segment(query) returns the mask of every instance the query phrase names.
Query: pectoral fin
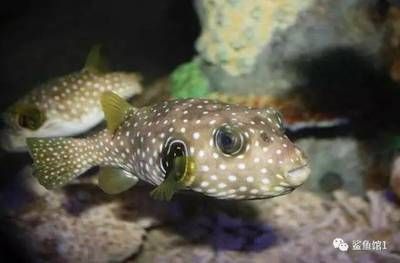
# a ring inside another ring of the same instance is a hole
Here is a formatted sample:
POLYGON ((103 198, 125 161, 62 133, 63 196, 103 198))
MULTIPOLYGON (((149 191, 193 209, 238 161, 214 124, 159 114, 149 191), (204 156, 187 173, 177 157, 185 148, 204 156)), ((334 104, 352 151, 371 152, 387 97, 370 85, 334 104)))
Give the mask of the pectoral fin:
POLYGON ((170 201, 175 193, 180 190, 191 184, 193 180, 193 175, 195 168, 195 164, 193 159, 189 157, 181 156, 175 158, 173 166, 169 173, 166 176, 165 180, 157 187, 151 192, 151 195, 155 200, 170 201))
POLYGON ((134 175, 129 172, 124 170, 120 168, 108 167, 102 167, 99 173, 98 185, 105 193, 110 194, 117 194, 126 191, 137 183, 139 179, 134 175))

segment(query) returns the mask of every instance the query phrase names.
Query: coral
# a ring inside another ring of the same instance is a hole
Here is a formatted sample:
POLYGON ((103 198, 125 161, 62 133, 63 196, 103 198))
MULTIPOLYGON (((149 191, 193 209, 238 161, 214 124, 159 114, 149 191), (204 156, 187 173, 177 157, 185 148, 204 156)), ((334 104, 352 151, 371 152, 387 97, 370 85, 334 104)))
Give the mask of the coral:
POLYGON ((251 72, 255 63, 257 56, 261 53, 262 49, 271 39, 276 30, 284 30, 294 23, 299 13, 310 5, 314 1, 310 0, 303 1, 283 0, 255 0, 251 1, 245 0, 199 0, 197 4, 202 27, 202 32, 196 44, 196 48, 204 60, 219 65, 230 74, 235 76, 251 72))
POLYGON ((323 200, 310 193, 300 192, 261 204, 260 211, 265 211, 263 219, 273 222, 275 227, 281 230, 282 234, 290 240, 278 248, 284 262, 291 262, 295 259, 306 262, 313 262, 317 261, 330 262, 338 261, 351 262, 357 261, 362 258, 371 260, 378 257, 382 260, 400 258, 395 252, 400 247, 399 238, 399 229, 400 211, 396 206, 386 200, 385 195, 381 192, 368 191, 368 202, 364 198, 352 196, 342 191, 336 191, 334 195, 334 201, 323 200), (354 251, 347 254, 339 253, 332 245, 333 239, 338 237, 342 238, 351 245, 353 240, 385 240, 390 246, 386 252, 371 252, 365 251, 361 254, 354 251), (271 211, 274 207, 278 207, 275 211, 271 211))
MULTIPOLYGON (((383 27, 373 22, 370 16, 371 5, 376 1, 352 0, 337 0, 276 1, 270 0, 258 1, 202 1, 198 0, 198 11, 203 31, 197 43, 198 50, 202 61, 202 70, 209 80, 210 86, 214 91, 242 95, 250 93, 259 95, 264 94, 284 97, 296 87, 302 87, 315 79, 324 79, 324 84, 334 81, 338 78, 347 86, 351 87, 358 84, 352 79, 340 79, 347 72, 359 71, 365 68, 364 64, 360 65, 354 57, 350 57, 349 62, 343 62, 343 58, 348 56, 349 52, 368 56, 368 65, 378 65, 382 62, 381 53, 383 34, 383 27), (253 18, 247 13, 250 7, 256 7, 260 2, 268 8, 259 21, 269 20, 265 26, 258 22, 251 26, 255 29, 244 29, 253 18), (232 47, 227 39, 246 41, 246 32, 253 32, 257 30, 262 30, 254 34, 259 44, 237 50, 232 47), (232 14, 238 14, 238 23, 228 23, 216 26, 215 25, 224 21, 230 21, 232 14), (325 57, 332 51, 337 51, 333 60, 325 57), (303 68, 308 65, 314 71, 304 72, 303 68), (239 23, 242 27, 235 30, 230 29, 239 23), (252 56, 246 57, 249 51, 253 50, 252 56), (239 15, 236 9, 235 3, 240 8, 239 15), (225 37, 224 30, 230 33, 225 37), (229 59, 223 59, 226 53, 229 59), (211 8, 212 2, 216 6, 211 8)), ((361 72, 361 77, 369 73, 361 72)))
POLYGON ((203 97, 207 95, 209 91, 209 85, 207 79, 201 70, 199 64, 199 60, 195 59, 190 62, 181 65, 171 74, 170 79, 170 83, 171 93, 173 97, 178 98, 186 98, 203 97))
MULTIPOLYGON (((335 192, 333 200, 326 200, 312 193, 301 191, 297 191, 289 195, 269 200, 246 202, 255 208, 259 213, 255 222, 267 222, 279 235, 276 243, 261 250, 257 249, 243 251, 227 250, 219 248, 213 249, 201 242, 191 242, 166 229, 156 229, 150 232, 142 253, 137 257, 135 262, 263 262, 267 259, 272 262, 397 262, 400 258, 396 252, 400 247, 400 229, 398 223, 400 219, 400 212, 399 207, 387 201, 383 193, 370 191, 367 195, 367 199, 352 196, 342 191, 335 192), (332 241, 338 237, 349 243, 351 249, 353 240, 383 240, 390 244, 385 251, 364 251, 360 253, 351 250, 347 253, 341 252, 333 247, 332 241)), ((225 225, 239 229, 243 227, 244 218, 232 217, 224 220, 220 227, 225 225)), ((193 232, 199 230, 195 228, 186 229, 193 232)), ((236 239, 231 240, 227 239, 226 242, 232 242, 236 239)), ((215 235, 210 230, 209 235, 215 235)))
POLYGON ((219 211, 216 213, 210 213, 206 216, 200 216, 195 218, 176 227, 176 230, 179 232, 189 240, 206 242, 211 245, 214 249, 221 250, 259 251, 275 245, 278 238, 274 230, 269 226, 260 222, 253 222, 248 220, 241 214, 233 215, 229 215, 224 211, 219 211))
POLYGON ((149 204, 148 190, 137 189, 114 197, 108 196, 92 184, 80 183, 66 187, 63 191, 47 191, 29 207, 17 215, 19 226, 24 230, 27 240, 32 240, 31 247, 38 259, 53 262, 120 262, 136 254, 142 244, 148 228, 159 224, 159 219, 166 217, 161 215, 165 210, 162 206, 155 204, 149 204))
POLYGON ((400 248, 400 207, 389 198, 385 192, 373 191, 367 192, 366 197, 353 196, 343 191, 334 191, 331 199, 325 199, 316 194, 299 189, 288 195, 267 200, 235 202, 200 197, 196 195, 181 194, 173 203, 163 203, 155 202, 148 198, 148 189, 142 186, 117 196, 108 196, 103 193, 93 184, 78 182, 59 191, 51 191, 37 190, 40 200, 17 216, 19 224, 27 235, 39 261, 65 262, 265 262, 266 257, 272 262, 398 262, 400 258, 396 253, 400 248), (342 238, 352 246, 352 240, 385 240, 388 245, 385 251, 341 252, 332 246, 332 240, 338 237, 342 238))
POLYGON ((87 211, 78 218, 72 215, 58 211, 50 211, 41 215, 39 221, 35 216, 31 218, 27 217, 28 223, 31 227, 29 234, 34 240, 33 245, 40 257, 65 262, 100 262, 121 261, 137 252, 141 244, 145 233, 144 229, 134 222, 129 222, 118 219, 113 215, 112 210, 116 208, 116 205, 111 203, 103 206, 96 207, 87 211))

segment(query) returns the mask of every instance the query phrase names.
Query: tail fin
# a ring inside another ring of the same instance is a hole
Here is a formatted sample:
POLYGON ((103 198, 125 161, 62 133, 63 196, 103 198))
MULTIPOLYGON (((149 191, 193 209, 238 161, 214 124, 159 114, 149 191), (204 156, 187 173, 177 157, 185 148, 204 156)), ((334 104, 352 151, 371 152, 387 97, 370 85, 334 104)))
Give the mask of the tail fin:
POLYGON ((85 139, 63 138, 28 138, 27 143, 29 150, 34 162, 34 172, 39 181, 45 188, 50 189, 61 187, 90 168, 93 164, 90 147, 85 139))

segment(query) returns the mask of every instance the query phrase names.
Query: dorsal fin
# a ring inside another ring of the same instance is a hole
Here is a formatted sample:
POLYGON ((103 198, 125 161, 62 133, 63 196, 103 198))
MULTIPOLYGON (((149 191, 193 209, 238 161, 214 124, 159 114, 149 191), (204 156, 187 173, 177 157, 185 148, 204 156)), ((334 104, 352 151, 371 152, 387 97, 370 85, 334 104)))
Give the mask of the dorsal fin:
POLYGON ((102 108, 104 113, 108 131, 113 134, 115 131, 121 124, 125 119, 127 113, 131 110, 136 109, 131 105, 127 101, 120 97, 116 94, 110 91, 105 91, 101 96, 100 100, 102 108))
POLYGON ((96 73, 104 73, 108 71, 108 68, 107 63, 101 52, 102 48, 102 44, 96 44, 91 48, 89 53, 86 59, 84 70, 90 71, 96 73))

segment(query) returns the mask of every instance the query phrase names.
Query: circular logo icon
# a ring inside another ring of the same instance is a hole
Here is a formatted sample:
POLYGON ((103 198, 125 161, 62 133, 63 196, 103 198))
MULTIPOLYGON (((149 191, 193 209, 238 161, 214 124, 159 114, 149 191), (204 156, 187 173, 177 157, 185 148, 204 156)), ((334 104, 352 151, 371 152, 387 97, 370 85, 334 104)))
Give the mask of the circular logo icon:
POLYGON ((348 244, 343 242, 343 244, 342 242, 339 246, 339 250, 345 252, 346 250, 347 252, 349 248, 348 244))
POLYGON ((344 240, 340 238, 335 238, 333 241, 333 245, 335 248, 339 248, 340 244, 344 243, 344 240))

